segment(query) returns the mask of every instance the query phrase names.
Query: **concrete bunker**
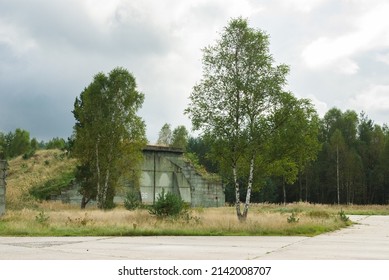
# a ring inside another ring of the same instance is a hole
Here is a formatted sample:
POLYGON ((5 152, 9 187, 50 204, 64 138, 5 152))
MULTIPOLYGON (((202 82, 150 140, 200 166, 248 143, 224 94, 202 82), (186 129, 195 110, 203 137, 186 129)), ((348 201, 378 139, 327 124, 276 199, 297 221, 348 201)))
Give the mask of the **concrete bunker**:
MULTIPOLYGON (((225 202, 225 198, 224 187, 220 177, 207 174, 200 174, 189 161, 186 160, 182 150, 163 146, 158 146, 148 145, 143 150, 143 162, 141 168, 140 180, 138 185, 142 203, 147 204, 153 204, 163 189, 167 192, 171 192, 179 196, 183 200, 193 207, 215 207, 224 206, 225 202)), ((52 196, 52 200, 59 200, 69 203, 80 203, 82 198, 78 191, 78 186, 74 185, 62 192, 58 195, 52 196)), ((119 189, 114 199, 115 202, 119 203, 123 202, 128 191, 134 188, 134 184, 127 184, 123 181, 123 187, 119 189)))
POLYGON ((184 158, 182 150, 163 146, 156 146, 148 145, 143 150, 144 161, 141 169, 142 173, 140 181, 140 189, 142 202, 148 204, 153 204, 163 189, 167 192, 171 192, 179 196, 193 207, 216 207, 225 205, 225 197, 223 185, 219 177, 211 176, 197 172, 192 164, 184 158))
POLYGON ((1 217, 4 213, 5 214, 6 199, 5 194, 6 196, 6 178, 7 166, 7 162, 3 160, 0 160, 0 215, 1 217))

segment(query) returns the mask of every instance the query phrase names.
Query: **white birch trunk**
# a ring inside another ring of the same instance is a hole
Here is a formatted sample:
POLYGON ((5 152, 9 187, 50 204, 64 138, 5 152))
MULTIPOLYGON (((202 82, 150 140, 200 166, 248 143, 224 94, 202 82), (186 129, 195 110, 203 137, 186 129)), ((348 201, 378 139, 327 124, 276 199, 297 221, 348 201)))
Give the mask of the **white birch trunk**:
POLYGON ((336 158, 337 170, 337 202, 339 206, 340 203, 340 190, 339 169, 339 149, 338 144, 336 148, 336 152, 337 160, 336 158))
POLYGON ((101 195, 102 193, 100 181, 101 175, 99 157, 99 150, 98 146, 99 142, 99 139, 98 139, 95 145, 96 164, 97 180, 97 204, 98 208, 102 209, 102 202, 101 195))
POLYGON ((104 206, 106 203, 108 190, 109 184, 108 185, 109 181, 110 172, 108 168, 106 173, 104 185, 102 191, 102 202, 104 206))
POLYGON ((243 220, 246 220, 250 203, 252 187, 253 182, 254 168, 254 157, 253 155, 250 162, 249 177, 247 189, 246 199, 242 216, 243 220))
POLYGON ((240 193, 239 184, 237 176, 236 163, 234 163, 233 166, 233 176, 235 187, 235 192, 236 204, 235 202, 237 216, 240 221, 242 214, 241 216, 240 201, 240 193))

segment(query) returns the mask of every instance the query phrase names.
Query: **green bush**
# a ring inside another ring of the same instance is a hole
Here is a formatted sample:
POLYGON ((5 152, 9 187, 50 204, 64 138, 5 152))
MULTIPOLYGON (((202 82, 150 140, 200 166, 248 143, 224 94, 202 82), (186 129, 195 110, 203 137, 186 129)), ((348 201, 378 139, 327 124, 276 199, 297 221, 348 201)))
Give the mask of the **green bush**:
POLYGON ((288 217, 287 220, 288 223, 297 223, 299 222, 299 218, 298 218, 296 213, 294 210, 291 215, 291 216, 288 217))
POLYGON ((39 212, 37 216, 35 216, 35 221, 42 225, 47 225, 48 222, 50 217, 49 217, 43 210, 39 212))
POLYGON ((139 192, 138 192, 134 190, 131 190, 127 192, 124 202, 124 205, 127 210, 133 210, 137 209, 141 207, 141 201, 140 197, 139 192))
POLYGON ((341 210, 338 214, 341 220, 342 221, 346 223, 347 223, 351 220, 349 218, 342 209, 341 210))
POLYGON ((40 185, 33 186, 29 191, 30 195, 34 197, 39 200, 48 200, 50 199, 52 195, 59 195, 61 192, 61 190, 68 188, 71 183, 73 182, 74 178, 74 173, 72 170, 71 172, 67 172, 62 174, 58 177, 47 181, 44 184, 40 185))
POLYGON ((168 217, 176 217, 182 214, 186 210, 185 203, 180 197, 174 194, 169 192, 165 193, 165 189, 162 189, 162 192, 158 195, 157 199, 154 204, 150 208, 149 213, 156 216, 161 218, 168 217))

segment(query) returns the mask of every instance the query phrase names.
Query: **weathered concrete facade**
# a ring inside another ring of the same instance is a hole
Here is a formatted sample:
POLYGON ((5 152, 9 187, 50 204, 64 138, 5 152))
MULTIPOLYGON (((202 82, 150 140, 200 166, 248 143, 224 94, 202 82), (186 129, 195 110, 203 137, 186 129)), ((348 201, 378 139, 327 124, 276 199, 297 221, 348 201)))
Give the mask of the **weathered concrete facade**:
POLYGON ((5 208, 6 200, 5 196, 6 192, 6 177, 7 167, 7 163, 6 161, 0 160, 0 216, 4 214, 5 212, 5 208))
POLYGON ((220 180, 215 179, 206 178, 198 173, 189 162, 185 161, 181 150, 173 149, 168 147, 156 146, 147 146, 143 151, 144 157, 144 161, 142 169, 142 174, 140 182, 140 188, 142 203, 151 204, 156 200, 163 189, 167 192, 171 192, 177 194, 186 202, 190 203, 192 207, 202 206, 203 207, 216 207, 224 205, 225 201, 225 196, 223 186, 220 180))
MULTIPOLYGON (((185 161, 182 150, 173 149, 168 147, 158 146, 146 146, 143 150, 144 161, 141 170, 141 176, 139 184, 142 203, 149 204, 153 204, 163 189, 167 192, 171 192, 180 196, 182 200, 188 203, 193 207, 216 207, 225 205, 225 198, 224 189, 221 180, 217 178, 208 178, 199 174, 189 162, 185 161)), ((81 203, 82 196, 78 193, 78 185, 74 185, 65 191, 62 191, 60 195, 56 195, 51 198, 54 200, 59 200, 69 203, 81 203)), ((119 190, 114 199, 115 203, 122 203, 131 186, 125 186, 119 190)))

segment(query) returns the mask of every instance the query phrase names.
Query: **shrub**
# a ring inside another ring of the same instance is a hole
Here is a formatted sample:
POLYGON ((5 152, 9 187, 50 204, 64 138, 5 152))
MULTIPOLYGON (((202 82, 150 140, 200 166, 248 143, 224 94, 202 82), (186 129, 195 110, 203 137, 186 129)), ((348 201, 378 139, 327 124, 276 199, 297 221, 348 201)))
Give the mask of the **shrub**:
POLYGON ((34 197, 39 200, 48 200, 50 199, 52 195, 59 195, 61 192, 61 190, 66 189, 73 182, 74 178, 74 172, 72 171, 70 172, 66 172, 62 174, 58 177, 51 179, 40 185, 33 186, 29 191, 30 195, 34 197))
POLYGON ((35 221, 42 225, 47 225, 48 221, 50 217, 49 217, 43 210, 39 212, 37 216, 35 216, 35 221))
POLYGON ((294 210, 291 215, 291 216, 288 217, 287 220, 288 223, 297 223, 299 222, 299 218, 298 218, 296 213, 294 210))
POLYGON ((346 223, 347 223, 351 220, 349 218, 342 209, 341 210, 338 214, 341 220, 342 221, 346 223))
POLYGON ((28 160, 29 159, 35 155, 36 151, 35 149, 32 149, 28 151, 29 152, 24 153, 22 157, 24 160, 28 160))
POLYGON ((124 202, 124 205, 127 210, 134 210, 140 208, 141 204, 141 200, 140 197, 139 192, 138 192, 134 190, 131 190, 127 192, 124 202))
POLYGON ((157 199, 154 204, 150 208, 149 213, 156 216, 161 218, 168 217, 174 217, 178 216, 184 212, 186 208, 185 206, 185 202, 178 196, 174 194, 169 192, 165 193, 165 189, 162 189, 162 192, 158 195, 157 199))

